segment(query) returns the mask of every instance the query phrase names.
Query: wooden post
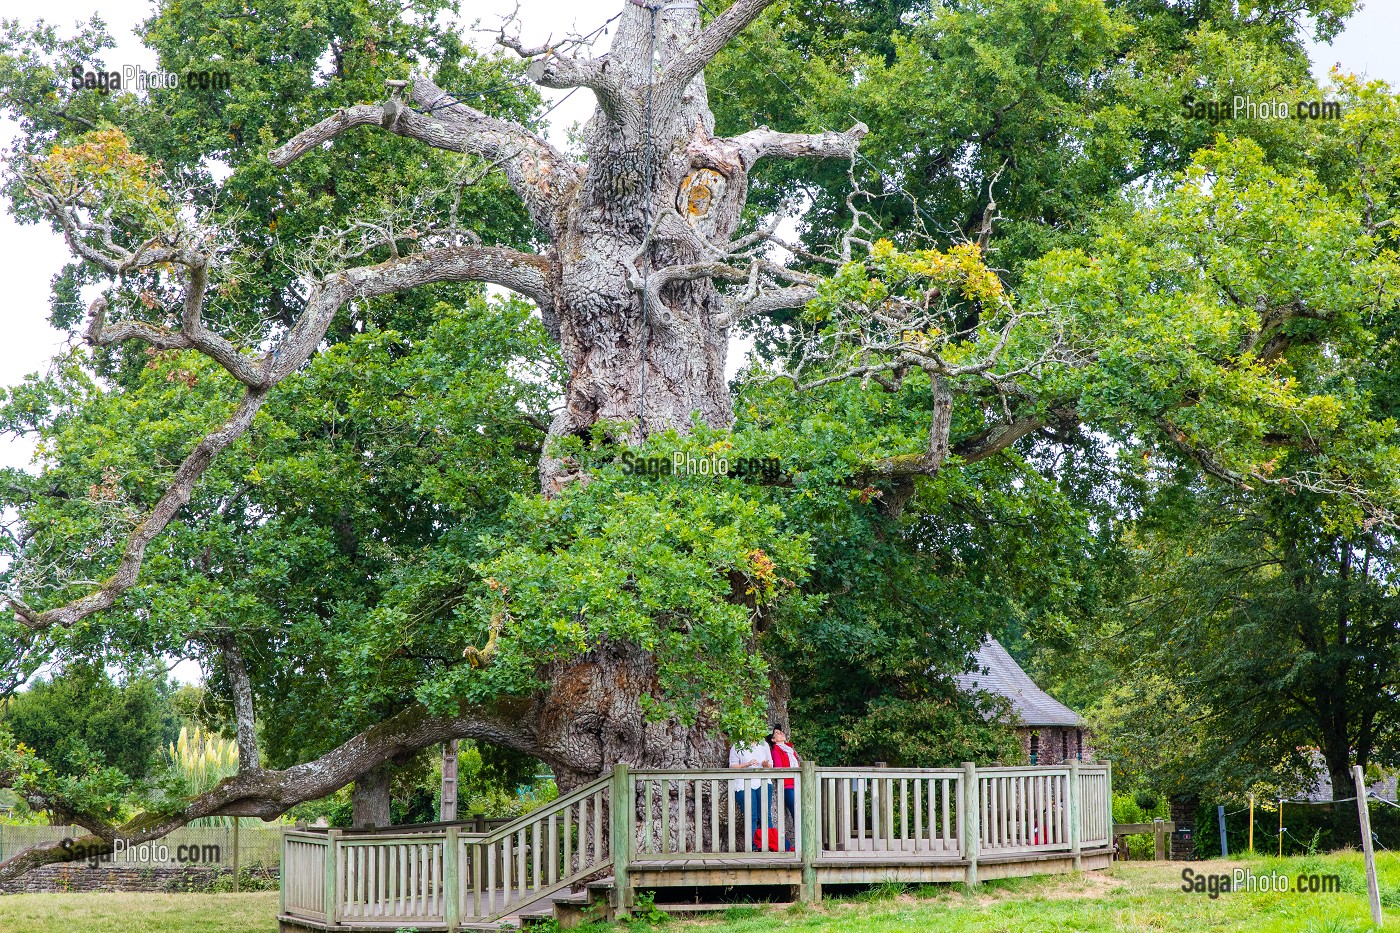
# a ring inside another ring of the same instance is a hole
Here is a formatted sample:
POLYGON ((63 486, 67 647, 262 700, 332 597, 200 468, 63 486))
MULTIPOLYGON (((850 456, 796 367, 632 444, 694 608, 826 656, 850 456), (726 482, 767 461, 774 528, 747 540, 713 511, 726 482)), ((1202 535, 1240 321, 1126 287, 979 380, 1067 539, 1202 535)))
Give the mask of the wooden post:
POLYGON ((1069 764, 1069 786, 1068 790, 1070 846, 1073 870, 1078 873, 1082 868, 1080 812, 1082 802, 1081 797, 1080 762, 1075 758, 1069 764))
POLYGON ((1249 796, 1249 819, 1248 842, 1248 849, 1249 855, 1253 856, 1254 852, 1254 796, 1251 792, 1249 796))
POLYGON ((1159 861, 1166 860, 1165 847, 1165 822, 1159 818, 1153 820, 1154 852, 1153 861, 1159 861))
POLYGON ((1362 769, 1359 765, 1354 765, 1352 771, 1356 792, 1356 796, 1366 870, 1368 894, 1372 920, 1378 928, 1383 921, 1379 895, 1373 844, 1367 799, 1367 790, 1362 769))
MULTIPOLYGON (((483 912, 483 877, 487 874, 483 864, 489 859, 494 859, 494 853, 486 846, 473 842, 470 847, 471 857, 472 895, 471 900, 472 918, 479 918, 483 912)), ((492 893, 492 903, 494 903, 494 893, 492 893)), ((567 864, 563 871, 568 872, 567 864)))
POLYGON ((1279 800, 1279 823, 1278 846, 1278 856, 1282 858, 1282 850, 1284 826, 1284 801, 1282 797, 1279 800))
POLYGON ((970 888, 979 884, 977 866, 980 843, 980 796, 975 764, 971 762, 964 762, 961 785, 960 804, 962 811, 962 828, 964 856, 967 861, 965 881, 970 888))
POLYGON ((459 911, 460 903, 459 876, 459 844, 457 827, 449 827, 445 829, 443 856, 443 877, 442 881, 444 922, 448 931, 455 931, 460 921, 459 911))
POLYGON ((457 820, 458 760, 458 740, 454 739, 444 744, 442 758, 442 772, 439 819, 445 823, 457 820))
POLYGON ((1106 759, 1101 762, 1105 769, 1105 792, 1106 798, 1105 805, 1107 809, 1106 824, 1109 829, 1109 846, 1113 847, 1113 835, 1112 831, 1113 821, 1112 763, 1106 759))
POLYGON ((821 886, 817 879, 816 862, 820 848, 821 824, 818 805, 820 796, 819 780, 815 761, 805 760, 800 763, 801 772, 799 784, 800 800, 799 804, 800 814, 802 873, 801 900, 810 903, 818 903, 821 899, 821 886))
POLYGON ((1223 805, 1218 805, 1217 811, 1219 834, 1222 858, 1229 856, 1226 828, 1225 810, 1223 805))
POLYGON ((283 826, 280 831, 281 836, 280 843, 279 878, 279 915, 286 915, 286 900, 288 869, 288 847, 286 837, 289 827, 283 826))
POLYGON ((337 845, 341 834, 339 829, 330 829, 327 833, 327 847, 325 861, 324 892, 324 901, 327 925, 335 925, 338 921, 337 870, 337 845))
MULTIPOLYGON (((629 874, 634 835, 633 823, 635 814, 634 792, 626 763, 619 763, 614 766, 610 785, 611 846, 614 876, 614 906, 617 917, 624 917, 628 915, 633 902, 629 874)), ((699 805, 698 798, 696 804, 698 811, 699 805)))
POLYGON ((239 858, 240 838, 240 818, 236 816, 233 818, 232 839, 232 893, 239 894, 239 884, 240 862, 239 858))

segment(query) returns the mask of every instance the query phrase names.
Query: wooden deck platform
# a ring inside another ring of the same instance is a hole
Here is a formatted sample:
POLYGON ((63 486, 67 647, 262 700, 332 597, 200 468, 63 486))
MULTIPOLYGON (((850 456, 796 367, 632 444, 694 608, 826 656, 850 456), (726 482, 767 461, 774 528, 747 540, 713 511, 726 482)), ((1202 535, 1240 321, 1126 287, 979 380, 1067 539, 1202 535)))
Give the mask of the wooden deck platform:
POLYGON ((287 831, 283 839, 281 930, 369 931, 410 927, 422 931, 498 929, 538 916, 590 913, 609 917, 628 912, 638 890, 787 886, 795 899, 817 899, 828 884, 965 882, 1106 868, 1112 860, 1111 771, 1106 762, 1053 767, 929 769, 837 769, 812 766, 762 772, 759 813, 744 812, 730 787, 734 772, 629 770, 626 766, 507 825, 481 834, 457 826, 399 827, 387 832, 287 831), (794 811, 782 807, 782 783, 792 781, 794 811))

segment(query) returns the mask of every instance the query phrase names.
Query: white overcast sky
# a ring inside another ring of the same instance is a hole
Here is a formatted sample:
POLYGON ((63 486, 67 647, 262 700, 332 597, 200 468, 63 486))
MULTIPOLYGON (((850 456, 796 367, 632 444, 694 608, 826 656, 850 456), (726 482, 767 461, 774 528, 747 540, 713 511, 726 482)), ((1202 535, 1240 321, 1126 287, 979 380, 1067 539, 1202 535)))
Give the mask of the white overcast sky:
MULTIPOLYGON (((0 213, 0 385, 15 385, 28 374, 43 369, 65 338, 47 326, 50 280, 69 258, 62 241, 45 228, 18 225, 7 211, 0 213)), ((1314 48, 1315 71, 1321 76, 1336 62, 1348 70, 1400 84, 1400 1, 1370 0, 1333 44, 1314 48)), ((572 27, 588 33, 617 12, 624 0, 519 0, 520 16, 527 44, 543 42, 551 31, 558 35, 572 27)), ((144 0, 109 0, 100 10, 118 46, 106 55, 106 64, 132 64, 154 68, 155 56, 139 44, 132 31, 140 19, 150 15, 152 4, 144 0)), ((31 20, 35 12, 64 29, 91 16, 91 0, 50 0, 35 8, 15 0, 0 0, 0 16, 31 20)), ((560 139, 569 126, 588 117, 593 104, 590 93, 581 90, 551 114, 555 136, 560 139)), ((515 0, 467 0, 464 21, 480 19, 484 27, 492 25, 517 5, 515 0)), ((34 449, 28 440, 0 436, 0 466, 26 466, 34 449)), ((8 145, 16 129, 13 123, 0 120, 0 143, 8 145)), ((564 94, 545 90, 547 98, 555 101, 564 94)))

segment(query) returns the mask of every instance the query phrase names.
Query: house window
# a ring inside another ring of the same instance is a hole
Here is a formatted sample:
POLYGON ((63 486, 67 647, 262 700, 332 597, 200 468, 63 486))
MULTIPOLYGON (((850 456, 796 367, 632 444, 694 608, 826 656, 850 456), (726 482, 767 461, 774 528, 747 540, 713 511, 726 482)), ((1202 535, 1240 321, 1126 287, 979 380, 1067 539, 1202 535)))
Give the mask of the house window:
POLYGON ((1032 732, 1030 736, 1030 751, 1029 756, 1031 765, 1036 765, 1039 753, 1040 737, 1038 732, 1032 732))
POLYGON ((1083 760, 1083 734, 1082 729, 1076 729, 1076 756, 1079 760, 1083 760))
POLYGON ((1062 730, 1061 735, 1062 742, 1061 757, 1062 762, 1068 761, 1070 757, 1069 753, 1068 730, 1062 730))

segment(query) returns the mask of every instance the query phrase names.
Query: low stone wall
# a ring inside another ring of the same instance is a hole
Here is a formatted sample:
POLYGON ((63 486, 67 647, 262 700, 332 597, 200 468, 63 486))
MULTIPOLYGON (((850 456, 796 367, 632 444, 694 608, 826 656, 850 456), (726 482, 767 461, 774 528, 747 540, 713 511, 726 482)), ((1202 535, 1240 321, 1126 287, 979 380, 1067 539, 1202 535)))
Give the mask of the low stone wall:
MULTIPOLYGON (((31 871, 11 882, 0 884, 0 894, 91 892, 147 892, 166 893, 210 891, 221 877, 225 879, 221 886, 226 890, 232 870, 223 868, 128 866, 100 865, 94 868, 81 864, 49 865, 31 871)), ((270 877, 275 885, 279 869, 257 867, 255 871, 259 878, 270 877)))

